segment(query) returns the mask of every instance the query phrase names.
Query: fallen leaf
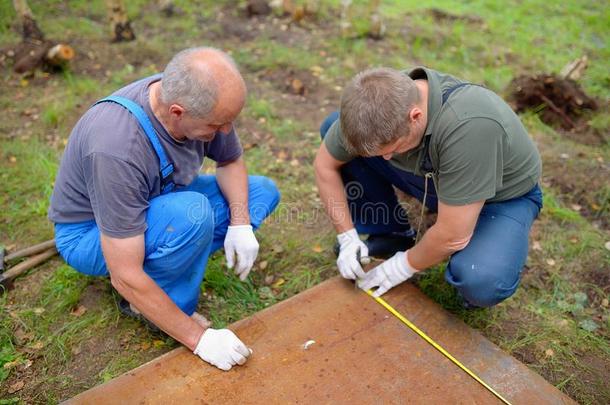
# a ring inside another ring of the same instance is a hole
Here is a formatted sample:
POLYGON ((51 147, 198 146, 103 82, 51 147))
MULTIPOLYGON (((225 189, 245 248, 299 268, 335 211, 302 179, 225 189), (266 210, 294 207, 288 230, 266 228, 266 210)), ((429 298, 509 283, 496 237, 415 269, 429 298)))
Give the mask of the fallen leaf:
POLYGON ((554 259, 550 258, 546 260, 546 263, 550 266, 554 266, 556 263, 554 259))
POLYGON ((36 351, 37 351, 43 348, 44 347, 44 343, 42 341, 38 341, 30 346, 30 348, 36 351))
POLYGON ((282 161, 287 159, 288 155, 284 150, 280 150, 277 155, 277 159, 282 160, 282 161))
POLYGON ((282 278, 278 278, 272 285, 272 287, 277 288, 284 284, 285 282, 286 281, 282 278))
POLYGON ((311 67, 310 66, 310 70, 314 76, 319 76, 324 70, 322 67, 315 65, 311 67))
POLYGON ((264 284, 267 285, 267 286, 272 284, 275 278, 275 276, 273 275, 267 275, 264 280, 264 284))
POLYGON ((268 265, 268 261, 266 260, 264 260, 260 262, 258 266, 260 270, 264 270, 266 269, 268 265))
POLYGON ((9 155, 9 162, 11 163, 15 163, 17 162, 17 158, 16 157, 11 155, 10 157, 9 155))
POLYGON ((580 211, 582 208, 582 206, 578 204, 572 204, 571 207, 574 211, 580 211))
POLYGON ((296 78, 291 81, 291 90, 293 94, 302 95, 305 93, 305 86, 302 81, 297 78, 296 78))
POLYGON ((18 381, 13 384, 9 386, 8 391, 9 394, 12 394, 20 390, 24 387, 25 383, 22 381, 18 381))
POLYGON ((71 313, 70 313, 72 316, 79 317, 83 315, 87 310, 87 309, 84 305, 80 304, 76 307, 77 308, 72 309, 71 313))
POLYGON ((541 243, 538 241, 534 241, 532 245, 532 249, 536 251, 542 251, 541 243))
POLYGON ((313 251, 317 253, 321 253, 323 250, 323 248, 319 245, 314 245, 312 248, 313 251))
POLYGON ((154 340, 153 342, 153 346, 156 348, 163 348, 161 347, 165 346, 165 342, 161 340, 154 340))
POLYGON ((81 347, 80 346, 76 346, 71 349, 71 353, 76 356, 77 355, 81 353, 82 351, 81 347))
POLYGON ((300 165, 300 161, 299 163, 298 159, 294 159, 292 160, 291 160, 290 164, 292 167, 296 167, 300 165))
POLYGON ((605 243, 604 246, 607 250, 610 250, 610 241, 609 241, 605 243))
POLYGON ((19 359, 17 360, 13 360, 15 361, 8 362, 3 365, 3 368, 6 370, 8 370, 20 364, 21 360, 19 359))
POLYGON ((145 351, 151 348, 151 343, 147 341, 144 342, 140 344, 140 350, 145 351))
POLYGON ((276 253, 282 253, 284 250, 285 249, 281 246, 276 246, 271 249, 276 253))
POLYGON ((554 352, 551 348, 545 350, 545 356, 548 357, 552 357, 554 356, 554 352))
POLYGON ((606 298, 604 298, 601 303, 602 306, 604 307, 608 307, 609 305, 609 300, 606 298))
POLYGON ((578 243, 579 241, 579 239, 577 237, 573 237, 569 239, 570 242, 574 244, 578 243))
POLYGON ((565 153, 562 153, 558 156, 562 159, 569 159, 570 155, 569 157, 569 154, 565 153))
POLYGON ((28 359, 21 365, 22 372, 23 371, 24 371, 31 367, 33 363, 32 360, 28 359))

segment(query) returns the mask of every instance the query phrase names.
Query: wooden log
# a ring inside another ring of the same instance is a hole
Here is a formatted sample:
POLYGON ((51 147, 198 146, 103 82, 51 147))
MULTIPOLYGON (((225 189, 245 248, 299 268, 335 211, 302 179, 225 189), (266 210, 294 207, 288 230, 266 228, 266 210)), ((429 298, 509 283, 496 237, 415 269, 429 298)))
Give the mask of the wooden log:
POLYGON ((35 254, 39 253, 44 251, 55 247, 55 239, 52 239, 33 246, 19 250, 5 256, 4 261, 6 262, 35 254))
POLYGON ((47 41, 41 43, 28 41, 21 42, 15 52, 15 63, 13 68, 15 72, 21 74, 33 71, 40 66, 47 65, 47 67, 58 68, 64 67, 74 58, 75 52, 69 45, 63 44, 59 44, 47 41))
POLYGON ((26 271, 42 263, 57 254, 57 249, 54 247, 44 252, 30 258, 16 265, 0 275, 0 284, 5 285, 11 282, 15 278, 26 271))
POLYGON ((63 66, 67 64, 71 60, 74 58, 75 52, 73 48, 68 45, 64 44, 56 44, 50 48, 47 52, 45 56, 45 62, 53 66, 63 66))

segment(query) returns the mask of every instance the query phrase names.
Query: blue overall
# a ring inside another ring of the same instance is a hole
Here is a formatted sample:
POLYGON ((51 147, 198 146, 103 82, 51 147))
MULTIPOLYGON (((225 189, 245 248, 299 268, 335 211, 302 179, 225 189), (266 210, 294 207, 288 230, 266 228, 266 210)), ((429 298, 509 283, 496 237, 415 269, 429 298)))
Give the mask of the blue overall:
MULTIPOLYGON (((483 307, 493 306, 514 294, 519 284, 521 272, 526 261, 528 252, 528 237, 533 222, 537 217, 542 206, 542 192, 537 184, 526 195, 506 201, 484 204, 472 237, 467 247, 451 256, 445 272, 445 278, 448 283, 455 287, 464 300, 472 306, 483 307)), ((381 157, 357 157, 341 167, 341 174, 345 185, 357 185, 359 192, 354 193, 346 188, 351 216, 357 231, 362 234, 380 234, 409 230, 410 226, 396 195, 393 186, 423 202, 425 178, 397 168, 381 157), (379 216, 365 215, 367 206, 384 206, 389 214, 379 221, 379 216)), ((431 211, 436 212, 438 202, 433 182, 429 181, 426 205, 431 211)), ((339 113, 334 111, 325 120, 319 129, 323 139, 331 125, 338 119, 339 113)))
MULTIPOLYGON (((98 102, 117 102, 129 110, 139 121, 159 158, 161 179, 161 195, 150 200, 146 216, 147 229, 144 234, 145 250, 144 270, 168 295, 182 311, 190 316, 195 310, 209 255, 222 247, 230 220, 229 206, 219 187, 214 175, 200 175, 187 187, 176 189, 172 180, 173 166, 168 159, 146 114, 138 104, 124 98, 112 96, 98 102)), ((97 276, 109 276, 101 248, 100 232, 94 220, 76 223, 55 223, 55 234, 57 249, 67 263, 81 273, 97 276)), ((248 176, 249 208, 252 227, 256 230, 278 204, 280 197, 277 187, 270 179, 260 176, 248 176)))

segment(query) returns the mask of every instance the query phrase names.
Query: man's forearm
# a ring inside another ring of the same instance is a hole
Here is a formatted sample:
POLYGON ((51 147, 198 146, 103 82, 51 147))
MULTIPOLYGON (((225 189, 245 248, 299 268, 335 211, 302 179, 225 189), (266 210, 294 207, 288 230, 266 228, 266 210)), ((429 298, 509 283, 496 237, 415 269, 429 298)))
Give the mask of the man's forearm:
POLYGON ((316 180, 320 194, 321 199, 324 205, 326 211, 337 232, 342 233, 355 227, 352 222, 344 189, 344 184, 339 171, 328 168, 316 168, 315 174, 316 180))
POLYGON ((192 351, 196 346, 201 336, 205 330, 204 328, 180 310, 161 288, 141 269, 138 271, 133 271, 133 273, 140 273, 140 276, 132 277, 112 277, 111 271, 111 282, 120 294, 148 319, 160 328, 192 351))
POLYGON ((250 220, 248 202, 248 178, 247 169, 244 161, 241 157, 236 160, 228 164, 218 167, 216 171, 217 182, 225 198, 228 202, 231 215, 230 221, 231 225, 239 225, 250 224, 250 220))
POLYGON ((144 235, 121 239, 108 237, 101 234, 101 246, 111 277, 112 284, 122 296, 143 314, 150 321, 190 349, 194 349, 205 329, 177 307, 167 295, 144 271, 142 265, 144 261, 144 235))

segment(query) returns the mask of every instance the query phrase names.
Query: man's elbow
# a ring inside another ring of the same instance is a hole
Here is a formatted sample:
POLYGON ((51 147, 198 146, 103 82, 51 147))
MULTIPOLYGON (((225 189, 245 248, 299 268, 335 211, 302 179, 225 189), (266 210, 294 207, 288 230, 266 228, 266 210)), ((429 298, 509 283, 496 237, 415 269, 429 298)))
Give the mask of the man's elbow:
POLYGON ((139 277, 133 272, 116 272, 110 271, 110 277, 111 285, 122 295, 129 291, 131 291, 138 288, 139 282, 139 277))
POLYGON ((457 237, 449 239, 446 243, 446 247, 451 253, 452 254, 456 252, 460 251, 467 247, 472 237, 472 234, 469 234, 469 235, 461 237, 457 237))

